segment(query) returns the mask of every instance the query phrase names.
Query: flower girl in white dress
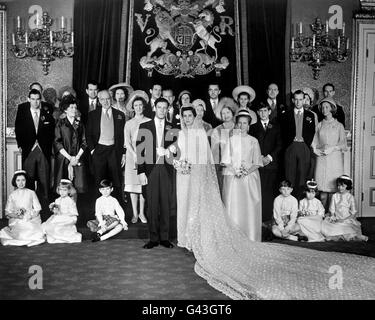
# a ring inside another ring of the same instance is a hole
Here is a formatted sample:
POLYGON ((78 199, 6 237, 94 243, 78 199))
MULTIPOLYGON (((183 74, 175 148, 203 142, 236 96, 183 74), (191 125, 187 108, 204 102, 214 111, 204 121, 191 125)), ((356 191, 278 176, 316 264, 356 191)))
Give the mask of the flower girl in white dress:
POLYGON ((72 198, 74 192, 74 188, 71 181, 66 179, 61 179, 61 180, 57 188, 57 193, 61 196, 50 204, 50 210, 54 213, 47 221, 42 224, 43 229, 47 237, 48 243, 72 243, 81 242, 82 234, 77 232, 76 225, 78 213, 75 201, 72 198))
POLYGON ((32 246, 45 242, 44 234, 41 225, 41 219, 39 213, 42 208, 35 192, 25 187, 27 178, 25 170, 15 171, 12 181, 12 185, 17 188, 9 196, 5 210, 5 214, 9 220, 9 225, 1 230, 0 231, 0 238, 1 242, 4 246, 8 245, 21 246, 25 245, 32 246))

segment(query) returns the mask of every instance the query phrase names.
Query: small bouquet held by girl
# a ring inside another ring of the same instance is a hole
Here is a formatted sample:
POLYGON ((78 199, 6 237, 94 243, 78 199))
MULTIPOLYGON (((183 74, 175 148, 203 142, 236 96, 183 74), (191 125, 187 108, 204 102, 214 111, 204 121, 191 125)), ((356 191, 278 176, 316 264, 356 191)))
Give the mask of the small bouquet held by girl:
POLYGON ((250 172, 249 168, 247 167, 243 164, 240 164, 242 165, 238 168, 234 168, 235 172, 235 177, 238 178, 243 178, 247 176, 250 172))
POLYGON ((192 164, 186 159, 175 160, 177 159, 173 160, 173 165, 176 170, 178 173, 186 175, 191 173, 191 170, 192 164))

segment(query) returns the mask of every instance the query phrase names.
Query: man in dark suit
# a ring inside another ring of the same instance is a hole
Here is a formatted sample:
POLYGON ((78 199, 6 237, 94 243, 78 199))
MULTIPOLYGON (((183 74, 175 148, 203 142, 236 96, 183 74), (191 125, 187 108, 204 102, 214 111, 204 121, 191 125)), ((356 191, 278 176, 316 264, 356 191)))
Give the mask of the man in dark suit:
POLYGON ((277 122, 279 123, 282 116, 287 110, 286 106, 280 101, 277 98, 279 91, 277 84, 273 83, 270 83, 268 87, 266 92, 267 96, 266 99, 264 103, 268 105, 270 107, 271 113, 269 117, 269 120, 274 123, 277 122))
POLYGON ((208 94, 209 96, 206 102, 206 110, 203 117, 203 121, 207 122, 207 123, 211 124, 212 128, 216 128, 216 127, 224 122, 217 118, 215 114, 219 111, 217 110, 220 109, 219 104, 219 96, 221 92, 219 84, 214 83, 216 84, 209 84, 208 90, 208 94))
POLYGON ((111 179, 114 190, 114 195, 121 204, 124 205, 121 194, 121 179, 122 173, 121 168, 125 162, 124 133, 125 117, 124 113, 111 107, 111 97, 108 90, 102 90, 98 94, 100 105, 94 110, 89 112, 86 133, 86 137, 88 148, 92 156, 92 163, 95 185, 97 189, 102 179, 111 179))
POLYGON ((172 127, 176 127, 180 128, 181 119, 180 118, 180 111, 178 107, 176 106, 175 101, 175 97, 172 89, 166 89, 162 90, 162 97, 167 100, 169 104, 168 109, 166 116, 166 120, 174 126, 172 127))
POLYGON ((168 248, 173 248, 173 244, 169 242, 170 234, 170 214, 171 210, 170 206, 171 202, 170 197, 170 193, 174 170, 172 163, 173 155, 177 150, 173 144, 177 138, 178 134, 178 130, 173 128, 165 119, 168 108, 168 102, 165 98, 160 98, 155 101, 156 111, 153 120, 140 124, 136 145, 137 153, 138 174, 143 185, 147 183, 146 189, 148 225, 150 236, 150 241, 144 245, 144 248, 150 249, 160 244, 168 248))
POLYGON ((279 156, 282 149, 282 140, 280 134, 280 128, 278 123, 272 122, 269 118, 272 112, 270 106, 263 103, 260 103, 257 108, 257 113, 260 121, 250 126, 250 134, 256 138, 257 138, 260 146, 262 157, 263 166, 259 169, 261 181, 262 201, 262 221, 264 222, 272 220, 273 212, 273 201, 277 194, 278 184, 279 156))
POLYGON ((22 153, 22 164, 23 168, 27 173, 30 179, 27 187, 33 190, 35 189, 35 181, 38 182, 37 192, 42 196, 41 203, 44 211, 48 205, 50 172, 50 162, 52 149, 52 145, 54 138, 55 121, 51 113, 47 110, 41 108, 41 95, 40 91, 36 89, 32 89, 29 93, 28 98, 29 109, 25 106, 18 108, 15 123, 15 128, 16 140, 19 148, 22 153))
MULTIPOLYGON (((53 114, 54 110, 54 106, 52 104, 41 100, 41 109, 45 110, 48 113, 53 114)), ((38 90, 41 94, 42 96, 43 92, 43 89, 40 83, 38 82, 34 82, 30 84, 29 88, 30 92, 33 88, 34 89, 38 90)), ((18 105, 18 109, 27 108, 25 109, 30 109, 30 102, 28 101, 18 105)))
POLYGON ((143 113, 145 116, 150 118, 153 119, 155 115, 155 104, 156 100, 160 98, 162 94, 162 86, 159 84, 155 83, 149 91, 151 95, 150 98, 149 103, 147 104, 143 113))
MULTIPOLYGON (((329 97, 335 100, 334 98, 335 94, 335 86, 331 83, 326 83, 323 87, 323 97, 325 98, 329 97)), ((343 124, 343 125, 345 129, 345 114, 343 110, 343 107, 336 102, 338 101, 335 101, 337 107, 337 111, 335 115, 334 116, 339 122, 343 124)), ((313 111, 317 114, 319 123, 322 119, 323 121, 324 117, 322 113, 319 109, 319 104, 317 104, 313 107, 312 111, 313 111)))
POLYGON ((285 154, 285 178, 291 182, 293 186, 293 192, 297 199, 301 197, 303 189, 307 180, 313 177, 309 177, 311 161, 311 144, 313 140, 315 132, 315 120, 313 112, 303 109, 304 101, 304 93, 300 90, 296 90, 293 94, 294 109, 286 112, 283 117, 281 122, 282 128, 282 132, 286 149, 285 154))
POLYGON ((88 120, 88 114, 99 106, 98 93, 98 85, 97 81, 93 80, 90 80, 87 85, 87 87, 85 91, 87 95, 87 96, 81 98, 80 101, 80 106, 79 106, 81 114, 81 119, 82 123, 86 125, 88 120))

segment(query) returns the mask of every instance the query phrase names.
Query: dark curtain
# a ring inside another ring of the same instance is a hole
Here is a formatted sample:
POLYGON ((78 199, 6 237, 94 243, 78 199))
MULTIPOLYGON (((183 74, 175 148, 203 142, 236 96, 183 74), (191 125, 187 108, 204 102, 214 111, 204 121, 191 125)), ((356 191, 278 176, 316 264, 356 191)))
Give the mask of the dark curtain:
POLYGON ((122 0, 75 0, 74 5, 74 10, 75 52, 73 60, 73 86, 80 97, 84 97, 87 81, 91 80, 95 80, 99 82, 101 88, 106 88, 118 82, 119 76, 119 62, 121 35, 122 0))
POLYGON ((279 97, 281 101, 285 101, 286 92, 290 86, 290 72, 287 64, 285 44, 289 39, 285 33, 289 29, 288 0, 248 0, 246 1, 241 1, 241 9, 246 10, 247 24, 248 64, 249 85, 256 91, 257 97, 257 101, 262 100, 266 97, 266 90, 269 83, 273 82, 277 84, 279 88, 279 97))

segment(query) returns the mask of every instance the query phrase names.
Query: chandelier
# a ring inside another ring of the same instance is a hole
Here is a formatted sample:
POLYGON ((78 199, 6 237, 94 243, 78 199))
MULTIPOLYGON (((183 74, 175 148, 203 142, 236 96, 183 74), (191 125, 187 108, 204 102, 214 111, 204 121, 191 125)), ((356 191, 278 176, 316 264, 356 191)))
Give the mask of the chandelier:
POLYGON ((19 16, 17 18, 17 22, 16 33, 12 33, 12 45, 11 50, 16 58, 20 58, 35 57, 37 60, 42 62, 44 76, 49 73, 50 62, 54 61, 57 58, 72 57, 74 53, 74 31, 68 32, 67 30, 65 18, 61 16, 61 23, 59 31, 52 31, 53 19, 51 19, 47 12, 44 11, 40 20, 37 14, 35 28, 28 31, 21 26, 21 20, 19 16))
POLYGON ((345 23, 343 23, 341 31, 339 30, 330 35, 329 32, 328 20, 324 25, 319 18, 316 18, 314 23, 309 25, 312 31, 312 36, 304 36, 302 30, 302 23, 300 22, 297 36, 291 38, 290 57, 290 62, 306 62, 312 67, 314 80, 318 79, 321 68, 327 62, 342 62, 346 61, 349 55, 349 38, 345 37, 345 23))

